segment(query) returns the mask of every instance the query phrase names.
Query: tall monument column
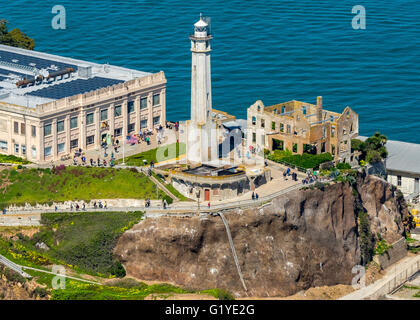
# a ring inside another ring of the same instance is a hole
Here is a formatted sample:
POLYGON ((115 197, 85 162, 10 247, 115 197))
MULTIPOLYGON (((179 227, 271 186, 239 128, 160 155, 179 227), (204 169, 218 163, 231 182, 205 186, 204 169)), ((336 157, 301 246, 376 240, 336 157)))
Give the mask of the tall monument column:
POLYGON ((195 163, 206 163, 216 160, 217 156, 215 156, 217 148, 216 130, 215 125, 212 120, 212 105, 211 82, 211 68, 210 63, 211 41, 212 37, 209 23, 209 19, 205 18, 200 15, 200 20, 194 24, 194 34, 190 36, 192 57, 191 84, 191 118, 187 123, 187 161, 195 163))

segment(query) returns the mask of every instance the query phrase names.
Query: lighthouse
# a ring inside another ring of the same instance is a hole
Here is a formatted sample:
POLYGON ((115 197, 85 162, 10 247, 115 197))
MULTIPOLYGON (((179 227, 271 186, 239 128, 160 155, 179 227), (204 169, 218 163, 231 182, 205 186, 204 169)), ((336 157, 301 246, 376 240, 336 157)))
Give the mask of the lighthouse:
POLYGON ((187 124, 187 161, 191 163, 203 164, 212 162, 217 160, 217 139, 216 126, 212 119, 212 104, 211 81, 211 68, 210 61, 211 43, 212 37, 209 18, 200 15, 200 19, 194 25, 194 33, 190 36, 192 57, 191 74, 191 117, 187 124))

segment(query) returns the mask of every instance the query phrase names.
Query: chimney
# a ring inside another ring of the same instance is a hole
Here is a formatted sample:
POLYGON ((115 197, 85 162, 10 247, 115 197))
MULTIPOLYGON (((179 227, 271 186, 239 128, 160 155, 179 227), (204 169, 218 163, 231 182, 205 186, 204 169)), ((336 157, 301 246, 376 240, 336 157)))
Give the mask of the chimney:
POLYGON ((317 96, 316 111, 317 109, 317 119, 318 121, 322 121, 322 96, 317 96))

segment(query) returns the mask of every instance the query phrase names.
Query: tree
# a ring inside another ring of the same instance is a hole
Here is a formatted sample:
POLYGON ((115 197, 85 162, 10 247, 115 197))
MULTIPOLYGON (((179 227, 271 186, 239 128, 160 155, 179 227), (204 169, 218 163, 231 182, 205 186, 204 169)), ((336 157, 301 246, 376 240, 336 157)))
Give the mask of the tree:
POLYGON ((385 145, 387 141, 387 137, 379 132, 377 132, 370 137, 364 142, 358 139, 352 139, 351 144, 352 149, 362 152, 359 159, 366 161, 370 163, 376 163, 381 161, 387 157, 388 153, 385 145))
POLYGON ((29 37, 18 28, 13 29, 9 32, 6 20, 0 20, 0 44, 23 48, 26 49, 33 50, 35 46, 34 40, 29 37))

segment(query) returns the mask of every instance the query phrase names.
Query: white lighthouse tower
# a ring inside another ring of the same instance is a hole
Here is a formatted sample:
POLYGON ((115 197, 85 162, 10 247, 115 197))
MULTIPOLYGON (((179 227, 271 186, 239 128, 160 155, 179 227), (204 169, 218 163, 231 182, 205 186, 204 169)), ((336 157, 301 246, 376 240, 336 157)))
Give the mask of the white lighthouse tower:
POLYGON ((190 36, 192 57, 191 84, 191 120, 187 122, 187 162, 201 164, 218 160, 217 153, 218 152, 216 126, 212 119, 211 70, 210 61, 211 43, 212 37, 210 27, 210 20, 200 15, 200 20, 194 24, 194 34, 190 36))

